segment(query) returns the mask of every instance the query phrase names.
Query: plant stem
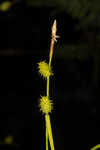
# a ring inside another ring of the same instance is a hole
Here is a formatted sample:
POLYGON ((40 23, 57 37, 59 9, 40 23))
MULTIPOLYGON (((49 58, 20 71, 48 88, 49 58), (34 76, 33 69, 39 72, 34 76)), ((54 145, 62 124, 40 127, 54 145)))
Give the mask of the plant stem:
POLYGON ((51 61, 52 59, 54 46, 54 41, 55 43, 54 39, 51 39, 50 49, 49 58, 49 66, 51 66, 51 61))
MULTIPOLYGON (((46 150, 48 150, 48 133, 47 126, 47 122, 46 124, 46 150)), ((47 96, 49 100, 49 77, 47 77, 47 96)), ((45 116, 46 118, 46 115, 45 116)), ((46 122, 46 121, 45 120, 45 122, 46 122)))
POLYGON ((50 120, 50 116, 47 114, 46 113, 45 118, 46 124, 48 136, 50 144, 51 150, 55 150, 54 147, 53 137, 52 132, 51 124, 50 120))
POLYGON ((49 99, 49 77, 47 77, 47 96, 49 99))
MULTIPOLYGON (((49 99, 49 87, 50 77, 48 75, 47 80, 47 96, 49 99)), ((51 66, 51 59, 49 59, 49 70, 51 66)))
MULTIPOLYGON (((51 150, 54 150, 54 144, 53 140, 52 131, 51 125, 50 118, 49 114, 47 114, 45 115, 46 129, 46 150, 48 150, 48 137, 49 139, 51 150)), ((49 61, 49 70, 51 66, 51 61, 52 59, 54 46, 56 34, 56 21, 55 19, 52 29, 52 37, 50 46, 49 61)), ((48 75, 47 80, 47 96, 49 100, 49 86, 50 78, 48 75)))
MULTIPOLYGON (((46 150, 48 150, 48 136, 47 127, 47 123, 46 125, 46 150)), ((45 122, 46 122, 46 121, 45 120, 45 122)))
POLYGON ((100 144, 97 145, 92 148, 91 149, 91 150, 95 150, 100 148, 100 144))

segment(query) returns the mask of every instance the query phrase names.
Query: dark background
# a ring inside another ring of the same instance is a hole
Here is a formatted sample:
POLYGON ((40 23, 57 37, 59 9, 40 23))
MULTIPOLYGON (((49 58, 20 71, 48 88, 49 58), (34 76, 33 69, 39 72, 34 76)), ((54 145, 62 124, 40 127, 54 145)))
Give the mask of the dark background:
MULTIPOLYGON (((54 102, 54 109, 51 115, 51 119, 54 139, 55 149, 60 150, 84 149, 88 150, 92 147, 100 142, 99 104, 100 90, 99 80, 100 78, 99 68, 100 64, 99 39, 100 29, 98 21, 98 17, 100 9, 98 11, 94 10, 95 14, 94 20, 87 23, 89 17, 88 13, 84 13, 84 18, 79 17, 77 11, 75 16, 74 8, 78 5, 73 6, 73 12, 67 12, 63 9, 56 4, 56 0, 54 5, 49 5, 50 1, 45 5, 45 3, 35 4, 32 0, 26 1, 17 0, 15 1, 11 1, 11 6, 4 11, 0 9, 0 150, 17 149, 15 150, 24 149, 45 149, 45 127, 44 116, 40 113, 38 108, 40 95, 45 95, 45 80, 41 78, 39 74, 38 75, 37 63, 43 60, 48 61, 49 50, 51 35, 51 27, 54 19, 57 19, 57 26, 58 28, 57 33, 61 37, 55 45, 54 54, 52 63, 54 75, 50 81, 50 95, 54 102), (5 143, 4 140, 8 136, 13 136, 13 142, 10 144, 5 143), (88 17, 87 20, 83 19, 88 17)), ((4 2, 2 1, 0 5, 4 2)), ((88 0, 85 2, 88 3, 88 0)), ((91 5, 91 7, 95 4, 91 5)))

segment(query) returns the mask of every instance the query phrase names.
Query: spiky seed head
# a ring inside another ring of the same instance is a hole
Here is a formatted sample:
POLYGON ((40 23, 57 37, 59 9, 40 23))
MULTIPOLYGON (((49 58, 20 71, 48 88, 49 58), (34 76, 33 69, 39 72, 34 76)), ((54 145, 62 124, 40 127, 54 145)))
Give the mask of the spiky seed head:
POLYGON ((53 75, 51 68, 45 61, 42 61, 39 63, 38 64, 39 73, 45 78, 49 77, 49 76, 53 75))
POLYGON ((47 114, 51 112, 53 108, 53 104, 51 100, 49 100, 47 96, 42 96, 40 100, 40 112, 41 110, 43 114, 47 114))

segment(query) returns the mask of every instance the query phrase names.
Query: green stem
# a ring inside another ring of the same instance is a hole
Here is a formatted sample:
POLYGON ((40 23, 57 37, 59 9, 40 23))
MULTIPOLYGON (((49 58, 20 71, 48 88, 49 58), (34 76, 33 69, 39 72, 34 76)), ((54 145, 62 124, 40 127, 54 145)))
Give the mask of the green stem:
POLYGON ((51 59, 49 59, 49 67, 51 67, 51 59))
POLYGON ((49 77, 47 77, 47 96, 49 99, 49 77))
POLYGON ((92 148, 91 149, 91 150, 95 150, 100 148, 100 144, 97 145, 92 148))
MULTIPOLYGON (((46 124, 46 150, 48 150, 48 135, 47 126, 47 122, 46 124)), ((49 100, 49 77, 47 77, 47 96, 49 100)), ((51 64, 49 60, 49 66, 50 68, 50 64, 51 64)), ((46 119, 46 114, 45 117, 46 119)))
MULTIPOLYGON (((47 126, 47 122, 46 124, 46 150, 48 150, 48 135, 47 126)), ((47 96, 49 99, 49 77, 47 77, 47 96)), ((45 116, 46 116, 46 115, 45 114, 45 116)))
POLYGON ((48 136, 47 127, 47 123, 46 125, 46 150, 48 150, 48 136))
MULTIPOLYGON (((50 79, 48 75, 47 80, 47 96, 49 99, 49 83, 50 79)), ((49 59, 49 69, 51 66, 51 61, 49 59)))
POLYGON ((47 113, 45 116, 47 130, 47 131, 50 144, 51 150, 55 150, 54 147, 53 137, 52 132, 51 124, 50 119, 50 117, 47 113))
MULTIPOLYGON (((49 138, 51 149, 52 150, 54 150, 54 146, 52 132, 50 118, 50 116, 46 114, 45 116, 46 128, 46 150, 48 150, 48 140, 49 138)), ((47 80, 47 96, 49 100, 49 85, 50 79, 48 75, 47 80)), ((49 69, 51 66, 51 61, 49 58, 49 69)))

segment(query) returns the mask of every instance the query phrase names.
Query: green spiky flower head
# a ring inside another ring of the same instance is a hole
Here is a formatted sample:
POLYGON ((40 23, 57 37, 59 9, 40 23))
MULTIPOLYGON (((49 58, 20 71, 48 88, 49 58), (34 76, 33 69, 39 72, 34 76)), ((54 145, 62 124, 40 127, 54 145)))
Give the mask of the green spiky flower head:
POLYGON ((42 96, 40 100, 40 112, 41 110, 43 114, 47 114, 51 112, 53 108, 53 102, 52 104, 51 100, 49 100, 47 96, 42 96))
POLYGON ((45 61, 42 61, 39 63, 38 64, 39 73, 45 78, 49 77, 49 76, 53 75, 51 68, 45 61))

